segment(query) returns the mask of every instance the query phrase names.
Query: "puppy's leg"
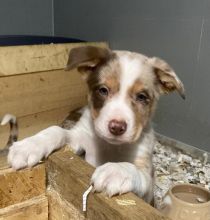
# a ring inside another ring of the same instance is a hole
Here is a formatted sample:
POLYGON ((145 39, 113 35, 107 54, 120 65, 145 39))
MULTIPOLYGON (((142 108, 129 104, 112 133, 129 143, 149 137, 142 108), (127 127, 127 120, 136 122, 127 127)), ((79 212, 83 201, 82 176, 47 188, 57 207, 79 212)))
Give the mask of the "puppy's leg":
POLYGON ((92 146, 91 138, 93 132, 89 122, 90 120, 90 113, 87 107, 81 113, 81 117, 78 122, 77 121, 73 127, 69 130, 64 129, 58 126, 52 126, 40 132, 33 136, 14 143, 9 149, 8 160, 9 164, 15 169, 20 169, 25 167, 29 167, 33 166, 39 162, 43 157, 47 157, 53 151, 62 147, 66 144, 70 145, 73 150, 76 154, 79 154, 85 150, 84 146, 92 146))
MULTIPOLYGON (((20 141, 16 142, 10 147, 8 157, 8 161, 11 166, 15 169, 20 169, 25 167, 29 167, 33 166, 39 162, 43 157, 47 157, 50 153, 57 149, 61 148, 63 146, 68 142, 71 131, 66 130, 57 126, 53 126, 43 130, 35 135, 24 139, 20 141)), ((77 149, 74 150, 77 151, 77 149)))
POLYGON ((141 156, 137 157, 134 163, 139 171, 140 172, 141 172, 144 177, 146 181, 145 182, 145 188, 144 193, 142 197, 145 201, 151 204, 152 204, 154 197, 154 170, 152 162, 152 155, 148 153, 145 153, 144 156, 141 156))

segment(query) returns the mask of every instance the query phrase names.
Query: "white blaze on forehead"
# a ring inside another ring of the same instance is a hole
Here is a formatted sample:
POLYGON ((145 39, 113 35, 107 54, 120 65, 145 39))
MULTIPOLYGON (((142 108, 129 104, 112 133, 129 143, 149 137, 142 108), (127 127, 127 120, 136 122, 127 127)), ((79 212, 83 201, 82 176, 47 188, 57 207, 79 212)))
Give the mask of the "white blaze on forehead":
POLYGON ((138 58, 133 58, 127 55, 123 55, 119 57, 119 61, 121 69, 120 88, 120 94, 122 95, 126 93, 127 93, 128 90, 140 76, 142 68, 142 64, 143 65, 140 59, 138 58))

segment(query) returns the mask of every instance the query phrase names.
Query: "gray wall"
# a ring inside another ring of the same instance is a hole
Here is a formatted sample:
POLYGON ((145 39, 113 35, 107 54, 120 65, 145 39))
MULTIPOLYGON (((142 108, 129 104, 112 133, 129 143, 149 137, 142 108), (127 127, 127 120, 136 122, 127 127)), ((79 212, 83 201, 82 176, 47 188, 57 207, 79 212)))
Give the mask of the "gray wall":
POLYGON ((53 26, 53 0, 0 0, 0 35, 53 35, 54 30, 53 26))
POLYGON ((158 132, 181 141, 210 151, 210 41, 210 0, 124 0, 95 0, 89 1, 79 0, 75 1, 71 0, 62 1, 54 0, 55 30, 55 35, 74 37, 91 41, 108 40, 113 48, 118 49, 126 49, 140 52, 152 56, 160 56, 169 62, 174 68, 179 76, 185 84, 187 98, 184 102, 176 93, 162 98, 159 105, 155 119, 155 128, 158 132))

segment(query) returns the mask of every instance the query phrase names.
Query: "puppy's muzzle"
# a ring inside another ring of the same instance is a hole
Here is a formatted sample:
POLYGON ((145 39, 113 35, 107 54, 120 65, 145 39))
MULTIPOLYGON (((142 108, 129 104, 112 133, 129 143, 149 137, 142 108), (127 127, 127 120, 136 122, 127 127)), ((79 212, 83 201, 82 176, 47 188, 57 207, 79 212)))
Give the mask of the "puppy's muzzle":
POLYGON ((117 136, 121 135, 125 133, 127 129, 127 125, 125 121, 119 121, 115 119, 114 119, 110 121, 108 125, 108 130, 109 128, 110 133, 116 136, 117 136))

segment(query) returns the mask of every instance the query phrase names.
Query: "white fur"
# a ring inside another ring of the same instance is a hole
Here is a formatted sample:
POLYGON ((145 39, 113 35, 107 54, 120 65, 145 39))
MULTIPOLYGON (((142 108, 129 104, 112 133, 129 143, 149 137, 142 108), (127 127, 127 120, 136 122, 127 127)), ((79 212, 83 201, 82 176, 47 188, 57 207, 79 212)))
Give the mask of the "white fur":
POLYGON ((133 84, 136 80, 136 79, 140 77, 140 74, 143 68, 142 67, 142 63, 140 59, 131 59, 127 54, 125 55, 120 56, 119 61, 121 69, 120 87, 120 92, 121 96, 125 96, 127 95, 127 91, 133 84))
POLYGON ((66 141, 66 130, 63 129, 57 126, 52 126, 40 132, 33 136, 14 143, 10 148, 9 150, 8 159, 9 164, 15 169, 20 169, 25 167, 29 167, 33 166, 39 162, 43 157, 47 157, 53 150, 60 148, 60 147, 65 145, 66 141))
POLYGON ((99 117, 98 116, 94 122, 96 131, 99 136, 111 143, 124 143, 128 142, 132 139, 134 123, 134 114, 128 105, 125 101, 125 98, 117 95, 114 97, 101 109, 99 117), (118 137, 117 137, 110 133, 108 126, 109 122, 114 119, 117 120, 122 120, 126 122, 127 124, 127 128, 126 132, 122 135, 118 137))
POLYGON ((116 194, 121 194, 132 191, 136 192, 138 195, 142 195, 142 191, 141 190, 143 185, 145 184, 140 177, 140 173, 136 167, 132 164, 127 162, 112 163, 108 162, 110 163, 106 163, 103 165, 98 167, 95 171, 93 175, 91 180, 94 185, 95 190, 99 192, 104 191, 111 197, 112 196, 116 194))
POLYGON ((14 115, 10 114, 6 114, 3 118, 1 122, 1 125, 6 125, 6 124, 10 122, 8 121, 12 121, 14 124, 16 121, 16 117, 14 115))
POLYGON ((164 199, 163 200, 163 204, 166 205, 171 206, 172 204, 172 203, 171 199, 169 195, 166 195, 164 199))

